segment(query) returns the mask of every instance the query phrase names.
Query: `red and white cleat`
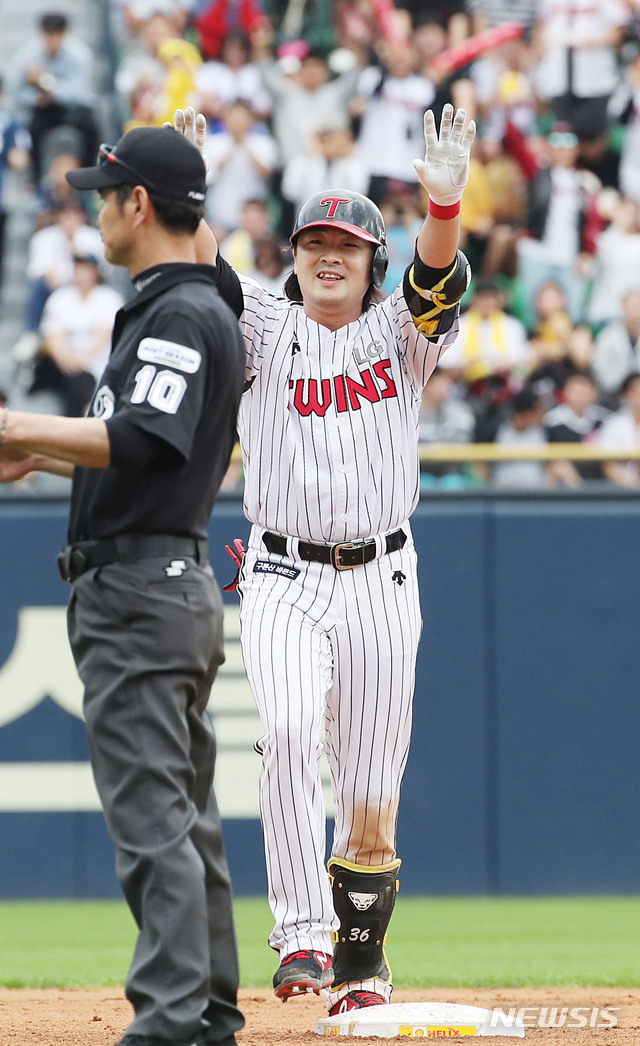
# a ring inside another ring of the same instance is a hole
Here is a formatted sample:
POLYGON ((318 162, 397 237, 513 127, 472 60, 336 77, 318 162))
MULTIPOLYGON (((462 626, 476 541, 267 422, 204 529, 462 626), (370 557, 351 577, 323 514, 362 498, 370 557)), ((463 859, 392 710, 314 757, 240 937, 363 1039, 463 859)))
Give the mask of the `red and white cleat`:
POLYGON ((329 1010, 329 1016, 334 1016, 351 1010, 380 1005, 387 1005, 387 1000, 380 994, 374 992, 363 990, 353 990, 346 995, 329 1010))
POLYGON ((274 994, 284 1002, 293 996, 311 993, 319 994, 321 990, 327 988, 333 983, 334 977, 331 954, 309 950, 301 950, 289 954, 283 959, 273 979, 274 994))

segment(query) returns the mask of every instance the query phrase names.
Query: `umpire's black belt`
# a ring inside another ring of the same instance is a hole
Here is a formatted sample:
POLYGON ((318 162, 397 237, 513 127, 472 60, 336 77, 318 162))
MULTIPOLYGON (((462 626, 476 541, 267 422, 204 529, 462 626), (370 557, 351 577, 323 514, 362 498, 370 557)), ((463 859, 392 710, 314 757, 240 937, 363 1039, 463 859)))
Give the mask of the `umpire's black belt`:
POLYGON ((133 562, 141 558, 158 556, 179 557, 193 557, 200 565, 208 562, 208 540, 161 534, 121 534, 110 538, 80 542, 69 546, 58 554, 57 561, 59 572, 64 581, 71 583, 86 571, 92 568, 116 562, 127 563, 133 562))
MULTIPOLYGON (((338 570, 350 569, 372 561, 376 558, 378 546, 375 539, 361 539, 329 545, 321 545, 300 540, 297 543, 297 555, 301 560, 331 565, 338 570)), ((266 531, 262 536, 262 541, 269 552, 285 556, 287 552, 287 537, 266 531)), ((404 531, 400 529, 385 536, 384 555, 402 548, 407 540, 404 531)))

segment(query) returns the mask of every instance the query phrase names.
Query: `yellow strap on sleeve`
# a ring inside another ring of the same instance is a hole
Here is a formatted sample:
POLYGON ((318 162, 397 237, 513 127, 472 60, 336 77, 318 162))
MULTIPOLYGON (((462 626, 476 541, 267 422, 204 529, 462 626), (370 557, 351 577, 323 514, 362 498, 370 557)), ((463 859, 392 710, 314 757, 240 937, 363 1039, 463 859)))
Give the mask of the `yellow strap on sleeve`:
MULTIPOLYGON (((445 301, 446 295, 443 290, 444 286, 454 273, 458 263, 457 255, 451 270, 429 291, 434 304, 432 308, 420 314, 412 314, 414 324, 419 331, 426 336, 435 334, 439 326, 439 315, 443 310, 447 310, 457 305, 457 301, 449 303, 445 301)), ((421 297, 428 289, 422 288, 415 282, 414 274, 415 266, 412 264, 409 274, 409 281, 412 287, 421 297)))

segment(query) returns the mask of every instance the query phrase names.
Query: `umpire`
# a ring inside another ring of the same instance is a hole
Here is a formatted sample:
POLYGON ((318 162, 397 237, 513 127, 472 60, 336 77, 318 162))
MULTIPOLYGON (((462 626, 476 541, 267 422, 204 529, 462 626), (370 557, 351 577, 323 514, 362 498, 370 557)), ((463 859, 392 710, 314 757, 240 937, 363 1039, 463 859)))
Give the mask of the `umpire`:
POLYGON ((0 481, 10 481, 35 469, 73 476, 68 546, 59 556, 60 573, 72 585, 68 616, 70 643, 85 690, 84 704, 94 775, 116 851, 117 874, 140 932, 125 987, 136 1014, 119 1046, 232 1046, 244 1020, 237 1007, 238 967, 229 878, 213 788, 215 740, 205 709, 217 668, 223 660, 221 596, 208 561, 206 527, 234 443, 236 416, 244 378, 244 349, 234 313, 218 294, 214 268, 195 263, 194 236, 203 212, 206 170, 197 149, 173 129, 143 128, 130 131, 113 148, 101 146, 98 166, 70 172, 67 179, 78 189, 98 189, 103 202, 98 221, 108 261, 128 267, 137 294, 115 317, 111 356, 86 418, 73 419, 0 410, 0 481), (163 186, 155 187, 160 167, 163 186))

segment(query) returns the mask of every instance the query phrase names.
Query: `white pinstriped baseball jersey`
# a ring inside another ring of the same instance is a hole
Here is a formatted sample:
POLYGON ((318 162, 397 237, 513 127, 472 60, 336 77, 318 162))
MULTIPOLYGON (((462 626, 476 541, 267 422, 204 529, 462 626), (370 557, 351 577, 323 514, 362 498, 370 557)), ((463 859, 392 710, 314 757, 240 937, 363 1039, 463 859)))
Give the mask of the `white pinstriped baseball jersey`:
MULTIPOLYGON (((325 861, 325 815, 318 759, 322 724, 336 807, 332 855, 368 868, 387 864, 395 859, 395 831, 401 782, 409 746, 416 657, 421 628, 416 558, 408 520, 419 495, 418 418, 422 389, 445 347, 457 333, 457 317, 449 332, 433 343, 418 333, 400 287, 392 296, 334 332, 307 317, 302 305, 271 296, 251 280, 241 278, 245 306, 240 322, 248 353, 246 390, 241 400, 238 427, 245 465, 245 513, 254 524, 240 575, 241 633, 244 662, 265 731, 256 746, 262 755, 260 797, 270 901, 275 923, 269 942, 282 958, 299 949, 331 952, 331 934, 338 928, 325 861), (263 538, 265 530, 324 545, 377 536, 377 559, 348 571, 299 559, 296 540, 289 542, 287 555, 269 552, 263 538), (404 546, 388 553, 382 535, 403 528, 404 546)), ((391 986, 373 978, 348 985, 390 996, 391 986)))
POLYGON ((419 498, 418 419, 422 389, 447 344, 457 336, 457 322, 437 341, 429 341, 417 331, 400 286, 386 300, 363 313, 358 319, 334 332, 307 317, 301 304, 271 295, 250 279, 240 276, 245 304, 240 323, 248 353, 247 376, 250 387, 242 397, 238 426, 245 467, 245 511, 249 520, 272 531, 326 544, 373 536, 394 530, 408 519, 419 498))

